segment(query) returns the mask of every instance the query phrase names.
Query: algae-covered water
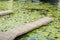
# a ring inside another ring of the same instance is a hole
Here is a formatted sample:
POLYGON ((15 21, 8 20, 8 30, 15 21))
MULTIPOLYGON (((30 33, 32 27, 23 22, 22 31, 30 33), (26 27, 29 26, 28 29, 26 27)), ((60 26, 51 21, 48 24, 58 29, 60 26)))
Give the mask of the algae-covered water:
MULTIPOLYGON (((45 26, 43 26, 39 28, 25 34, 16 38, 15 40, 60 40, 60 12, 59 12, 57 7, 54 5, 49 4, 51 3, 45 3, 41 2, 39 3, 25 2, 19 2, 15 1, 17 2, 11 2, 13 3, 12 10, 14 11, 13 14, 6 15, 4 16, 0 16, 0 32, 4 32, 8 30, 13 28, 20 27, 20 26, 25 24, 28 23, 32 22, 39 19, 40 18, 47 16, 48 17, 54 17, 54 21, 45 26)), ((9 6, 7 6, 11 4, 8 2, 0 2, 0 10, 6 10, 12 8, 9 6)))

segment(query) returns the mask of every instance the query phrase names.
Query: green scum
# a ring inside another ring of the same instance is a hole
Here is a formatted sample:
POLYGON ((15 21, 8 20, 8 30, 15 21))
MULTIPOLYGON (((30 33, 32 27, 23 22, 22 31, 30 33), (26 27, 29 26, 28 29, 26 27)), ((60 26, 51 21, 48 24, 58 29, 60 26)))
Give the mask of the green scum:
MULTIPOLYGON (((25 24, 28 23, 32 22, 39 19, 40 18, 47 16, 50 17, 54 17, 55 19, 53 22, 48 24, 49 25, 43 26, 30 32, 28 32, 28 33, 16 38, 16 40, 60 40, 60 13, 55 5, 51 5, 50 3, 44 3, 42 2, 38 3, 34 3, 28 2, 30 3, 26 2, 27 3, 23 2, 13 2, 13 7, 12 5, 13 9, 11 9, 15 12, 12 14, 11 14, 4 16, 0 16, 0 32, 4 32, 8 30, 13 28, 20 27, 20 26, 25 24)), ((10 6, 7 6, 7 3, 9 2, 0 2, 0 10, 5 10, 9 8, 6 8, 10 6)))

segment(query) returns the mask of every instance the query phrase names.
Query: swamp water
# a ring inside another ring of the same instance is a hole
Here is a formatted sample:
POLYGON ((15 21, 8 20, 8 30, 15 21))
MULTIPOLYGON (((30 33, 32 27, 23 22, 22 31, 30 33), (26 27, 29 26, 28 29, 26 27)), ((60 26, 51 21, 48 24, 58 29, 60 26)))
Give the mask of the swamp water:
MULTIPOLYGON (((20 27, 20 26, 25 24, 28 23, 32 22, 39 19, 40 18, 47 16, 50 17, 54 17, 55 19, 53 22, 48 24, 49 25, 43 26, 30 32, 28 32, 28 33, 17 38, 14 40, 60 40, 60 13, 55 5, 51 5, 50 3, 44 3, 42 2, 38 3, 34 3, 28 2, 30 3, 26 2, 23 2, 13 1, 12 4, 13 2, 12 9, 14 12, 15 13, 3 16, 0 16, 0 32, 4 32, 8 30, 13 28, 20 27)), ((8 3, 11 4, 8 2, 0 2, 0 10, 6 10, 11 8, 11 6, 7 6, 8 3), (3 6, 2 7, 2 5, 3 5, 3 6)))

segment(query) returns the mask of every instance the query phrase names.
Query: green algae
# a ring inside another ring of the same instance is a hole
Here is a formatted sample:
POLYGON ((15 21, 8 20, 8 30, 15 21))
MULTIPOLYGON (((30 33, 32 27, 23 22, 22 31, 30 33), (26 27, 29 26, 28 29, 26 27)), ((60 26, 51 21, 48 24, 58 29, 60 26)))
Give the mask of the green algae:
MULTIPOLYGON (((32 22, 39 19, 40 18, 47 16, 49 17, 53 17, 55 20, 47 25, 45 26, 43 26, 39 28, 25 34, 21 36, 16 38, 15 40, 60 40, 60 13, 55 5, 52 5, 48 3, 42 3, 44 2, 38 3, 34 3, 28 2, 30 3, 26 2, 28 3, 22 2, 13 2, 13 9, 11 9, 15 12, 12 14, 11 14, 4 16, 0 16, 0 31, 3 32, 7 31, 8 30, 13 28, 20 27, 20 26, 25 24, 28 23, 32 22)), ((5 5, 4 6, 4 2, 2 2, 0 3, 1 4, 2 4, 3 4, 3 6, 3 7, 1 7, 2 5, 1 5, 0 5, 0 11, 1 10, 5 10, 8 8, 4 8, 8 6, 5 5), (3 9, 2 9, 2 8, 3 8, 3 9)))

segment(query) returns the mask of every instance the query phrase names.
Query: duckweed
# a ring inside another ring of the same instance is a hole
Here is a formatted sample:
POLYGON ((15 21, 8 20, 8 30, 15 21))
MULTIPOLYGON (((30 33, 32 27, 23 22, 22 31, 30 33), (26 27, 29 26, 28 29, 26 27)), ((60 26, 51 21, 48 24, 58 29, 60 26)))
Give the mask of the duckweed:
MULTIPOLYGON (((5 32, 10 29, 18 27, 20 27, 20 26, 25 24, 28 23, 32 22, 39 19, 40 18, 47 16, 49 17, 53 17, 56 19, 54 21, 45 26, 43 26, 30 32, 29 32, 26 34, 15 39, 18 40, 60 40, 60 13, 55 5, 51 5, 50 3, 42 3, 44 2, 38 3, 34 3, 28 2, 30 3, 26 2, 27 3, 23 2, 13 2, 13 7, 12 5, 13 9, 11 9, 15 12, 12 14, 7 15, 3 16, 0 16, 0 32, 5 32)), ((0 10, 4 10, 8 9, 6 5, 5 4, 9 2, 0 2, 1 6, 0 4, 0 10)))

